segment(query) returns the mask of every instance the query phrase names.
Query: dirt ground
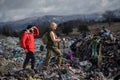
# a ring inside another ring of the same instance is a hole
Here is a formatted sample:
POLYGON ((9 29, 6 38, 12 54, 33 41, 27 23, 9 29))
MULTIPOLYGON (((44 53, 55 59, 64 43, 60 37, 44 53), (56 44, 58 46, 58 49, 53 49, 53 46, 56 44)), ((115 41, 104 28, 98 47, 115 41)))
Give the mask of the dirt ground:
MULTIPOLYGON (((92 32, 94 34, 98 33, 99 31, 100 33, 100 29, 101 30, 103 26, 110 30, 112 33, 120 32, 120 22, 115 22, 117 23, 111 23, 111 26, 109 27, 108 23, 93 23, 88 25, 88 27, 91 33, 92 32)), ((73 36, 77 35, 80 35, 80 31, 79 33, 77 28, 74 28, 72 33, 69 34, 71 35, 75 35, 73 36)))
POLYGON ((107 28, 112 32, 120 32, 120 22, 116 22, 118 23, 111 23, 111 26, 109 27, 108 23, 98 23, 92 24, 88 26, 90 31, 94 32, 98 32, 103 26, 107 28))

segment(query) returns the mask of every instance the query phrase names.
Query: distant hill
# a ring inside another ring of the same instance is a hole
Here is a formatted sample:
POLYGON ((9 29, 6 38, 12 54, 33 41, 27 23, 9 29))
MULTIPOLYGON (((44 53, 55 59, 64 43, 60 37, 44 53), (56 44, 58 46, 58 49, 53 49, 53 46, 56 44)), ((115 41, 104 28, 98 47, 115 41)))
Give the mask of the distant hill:
MULTIPOLYGON (((76 15, 62 16, 52 15, 48 15, 41 17, 35 17, 27 18, 22 20, 7 22, 0 22, 0 27, 8 26, 13 28, 14 30, 18 31, 23 29, 29 24, 34 24, 39 26, 44 25, 46 25, 50 23, 51 22, 55 22, 59 24, 62 23, 73 20, 78 20, 86 22, 93 21, 102 21, 106 19, 102 16, 104 14, 95 13, 94 14, 84 15, 76 15)), ((115 16, 120 19, 120 10, 119 9, 117 10, 112 11, 115 16)))

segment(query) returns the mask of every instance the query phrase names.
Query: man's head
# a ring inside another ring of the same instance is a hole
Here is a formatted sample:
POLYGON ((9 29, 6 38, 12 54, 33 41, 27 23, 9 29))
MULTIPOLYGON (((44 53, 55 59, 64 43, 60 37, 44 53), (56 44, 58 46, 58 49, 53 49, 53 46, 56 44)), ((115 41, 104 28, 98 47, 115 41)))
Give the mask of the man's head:
POLYGON ((57 28, 57 24, 54 22, 53 21, 50 25, 51 29, 56 30, 57 28))

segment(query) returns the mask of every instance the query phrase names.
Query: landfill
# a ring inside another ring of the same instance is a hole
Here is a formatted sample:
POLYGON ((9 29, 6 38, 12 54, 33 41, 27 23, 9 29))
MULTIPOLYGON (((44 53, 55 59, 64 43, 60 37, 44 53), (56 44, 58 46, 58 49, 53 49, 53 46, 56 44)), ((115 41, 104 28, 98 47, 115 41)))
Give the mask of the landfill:
POLYGON ((19 43, 19 39, 15 37, 6 37, 2 39, 0 39, 0 80, 119 80, 120 78, 120 37, 116 32, 115 38, 117 39, 115 40, 111 40, 104 37, 104 38, 98 37, 100 36, 95 36, 91 38, 72 38, 68 37, 67 36, 66 41, 60 43, 60 48, 63 54, 62 56, 63 60, 61 68, 57 68, 55 64, 56 62, 56 56, 53 55, 52 59, 51 59, 49 67, 45 70, 44 71, 43 66, 46 54, 46 47, 42 42, 40 38, 36 38, 35 41, 35 55, 36 59, 35 70, 30 69, 30 65, 27 66, 27 69, 23 69, 22 66, 25 58, 25 54, 24 50, 20 47, 19 43))

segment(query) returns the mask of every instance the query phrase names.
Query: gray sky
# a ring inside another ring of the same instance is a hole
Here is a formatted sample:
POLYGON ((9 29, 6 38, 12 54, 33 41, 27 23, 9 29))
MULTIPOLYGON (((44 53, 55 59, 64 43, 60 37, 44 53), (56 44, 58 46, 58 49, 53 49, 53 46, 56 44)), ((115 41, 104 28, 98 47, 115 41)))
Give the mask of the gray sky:
POLYGON ((50 15, 65 15, 82 14, 88 14, 98 12, 102 13, 103 12, 107 10, 111 10, 120 9, 120 0, 0 0, 0 22, 11 21, 13 21, 26 18, 29 17, 37 16, 50 15))

